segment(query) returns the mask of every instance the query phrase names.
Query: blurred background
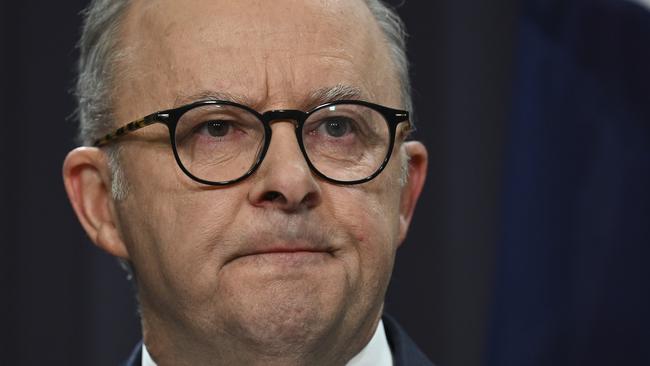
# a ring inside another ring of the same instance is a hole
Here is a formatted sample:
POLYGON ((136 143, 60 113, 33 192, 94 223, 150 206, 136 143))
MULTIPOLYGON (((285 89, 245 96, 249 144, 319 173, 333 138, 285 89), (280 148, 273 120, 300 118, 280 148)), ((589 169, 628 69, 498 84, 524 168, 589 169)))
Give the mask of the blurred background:
MULTIPOLYGON (((397 5, 411 33, 409 45, 419 137, 430 150, 429 178, 408 239, 400 251, 385 308, 402 324, 430 358, 440 365, 533 365, 650 365, 650 24, 650 4, 644 0, 584 0, 422 1, 408 0, 397 5)), ((130 285, 114 260, 91 245, 77 221, 64 193, 60 170, 65 154, 74 147, 76 123, 71 117, 76 105, 69 92, 73 84, 80 15, 87 1, 2 1, 0 5, 0 280, 0 365, 115 365, 124 360, 140 337, 138 319, 130 285)))

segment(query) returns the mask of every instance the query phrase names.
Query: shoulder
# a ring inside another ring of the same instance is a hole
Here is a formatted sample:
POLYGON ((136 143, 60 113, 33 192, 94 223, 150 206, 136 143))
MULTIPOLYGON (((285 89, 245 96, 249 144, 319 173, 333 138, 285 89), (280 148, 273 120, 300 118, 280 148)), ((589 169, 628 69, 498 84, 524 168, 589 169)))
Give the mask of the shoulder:
POLYGON ((386 333, 387 338, 393 354, 394 364, 396 366, 433 366, 433 364, 427 357, 418 347, 415 343, 406 333, 402 327, 398 324, 396 320, 386 314, 382 318, 386 333))

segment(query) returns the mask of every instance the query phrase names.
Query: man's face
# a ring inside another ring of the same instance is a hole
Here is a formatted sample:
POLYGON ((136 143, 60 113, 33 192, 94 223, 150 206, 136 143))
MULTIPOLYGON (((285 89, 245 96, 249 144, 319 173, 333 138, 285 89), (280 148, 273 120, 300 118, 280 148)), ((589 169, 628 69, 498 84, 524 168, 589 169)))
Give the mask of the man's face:
MULTIPOLYGON (((401 144, 397 144, 387 169, 372 182, 351 186, 333 185, 313 175, 299 149, 292 121, 275 121, 272 125, 272 140, 264 161, 253 175, 239 184, 218 188, 202 186, 182 173, 173 158, 164 125, 146 127, 121 143, 121 161, 130 190, 126 200, 114 203, 119 232, 136 270, 146 341, 159 354, 174 348, 164 334, 173 333, 177 341, 204 345, 236 339, 242 345, 280 354, 299 344, 365 345, 380 314, 396 250, 405 233, 402 193, 401 144)), ((325 101, 313 99, 318 92, 341 85, 361 91, 360 99, 400 108, 399 84, 378 27, 362 1, 257 1, 162 0, 133 2, 120 32, 125 55, 121 60, 114 95, 117 122, 124 123, 155 111, 214 96, 234 98, 261 112, 272 109, 307 109, 325 101)))

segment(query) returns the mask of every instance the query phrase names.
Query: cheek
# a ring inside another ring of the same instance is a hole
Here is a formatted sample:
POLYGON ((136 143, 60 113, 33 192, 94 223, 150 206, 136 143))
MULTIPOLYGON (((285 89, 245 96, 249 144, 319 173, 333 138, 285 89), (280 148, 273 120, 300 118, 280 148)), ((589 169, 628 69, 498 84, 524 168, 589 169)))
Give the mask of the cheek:
POLYGON ((344 230, 351 241, 345 251, 347 255, 346 261, 352 273, 360 278, 355 281, 363 286, 373 282, 382 285, 386 281, 390 274, 397 245, 399 229, 399 220, 397 208, 400 202, 382 188, 383 184, 376 182, 380 184, 354 187, 336 187, 324 190, 324 202, 331 202, 331 208, 334 222, 344 230))
POLYGON ((137 177, 130 173, 129 180, 131 186, 126 201, 120 205, 121 219, 126 242, 133 254, 133 260, 141 287, 150 298, 151 302, 172 304, 177 307, 185 308, 184 299, 199 301, 213 292, 215 273, 228 251, 228 243, 222 239, 223 228, 231 227, 239 207, 245 199, 237 188, 207 190, 199 188, 183 176, 179 177, 175 174, 175 162, 162 161, 158 169, 147 171, 145 167, 138 171, 137 177), (167 164, 174 164, 171 168, 167 164))
POLYGON ((211 309, 215 301, 214 296, 219 292, 217 279, 219 270, 227 251, 228 242, 222 236, 224 226, 229 228, 231 217, 224 212, 232 212, 231 202, 225 202, 207 207, 207 202, 219 202, 214 199, 205 199, 198 202, 187 199, 178 201, 178 196, 170 195, 155 195, 155 200, 149 204, 151 208, 138 211, 149 215, 141 225, 137 219, 132 221, 134 229, 129 229, 132 239, 131 245, 136 246, 138 255, 134 258, 140 301, 144 307, 156 314, 165 314, 173 317, 181 323, 192 324, 197 320, 188 316, 200 309, 211 309), (171 197, 175 197, 174 201, 170 202, 171 197))

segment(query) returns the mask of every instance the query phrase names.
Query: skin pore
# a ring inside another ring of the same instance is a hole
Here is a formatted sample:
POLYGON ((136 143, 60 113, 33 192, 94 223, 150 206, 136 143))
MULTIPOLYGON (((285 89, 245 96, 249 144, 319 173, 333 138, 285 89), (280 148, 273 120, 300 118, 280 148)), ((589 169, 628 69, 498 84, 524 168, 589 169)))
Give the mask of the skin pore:
MULTIPOLYGON (((130 189, 126 199, 114 202, 110 195, 110 175, 103 150, 82 147, 70 153, 63 168, 66 186, 77 215, 93 241, 111 254, 131 260, 136 271, 145 343, 158 365, 258 364, 263 365, 342 365, 362 349, 372 336, 380 318, 396 250, 403 240, 426 173, 426 151, 419 142, 397 143, 388 167, 374 181, 354 186, 333 185, 312 174, 297 145, 293 121, 274 121, 271 144, 262 165, 251 177, 235 185, 217 188, 200 185, 182 173, 173 159, 165 126, 154 125, 138 131, 121 142, 121 165, 130 189), (408 181, 401 185, 401 153, 409 155, 408 181)), ((382 35, 363 1, 337 0, 215 1, 139 0, 132 3, 121 27, 121 45, 126 56, 120 59, 113 97, 117 126, 150 113, 190 102, 199 95, 226 95, 259 111, 274 109, 308 109, 322 102, 323 90, 354 90, 358 98, 396 108, 401 107, 398 82, 382 35)))

